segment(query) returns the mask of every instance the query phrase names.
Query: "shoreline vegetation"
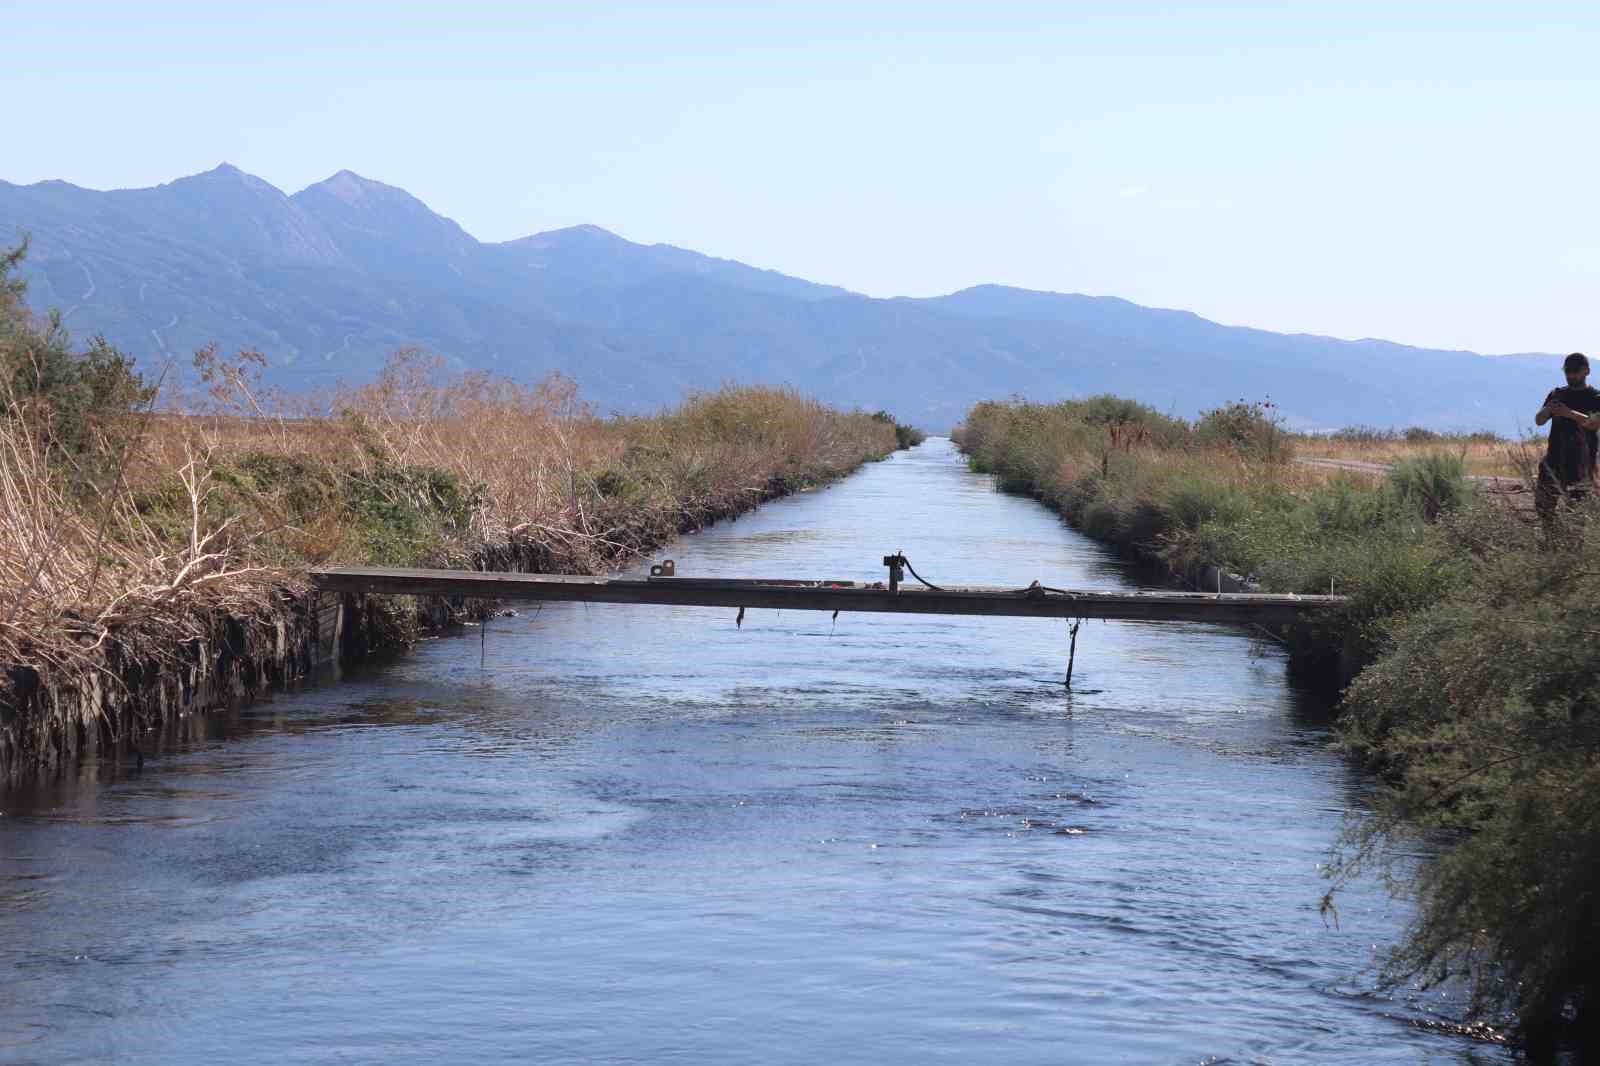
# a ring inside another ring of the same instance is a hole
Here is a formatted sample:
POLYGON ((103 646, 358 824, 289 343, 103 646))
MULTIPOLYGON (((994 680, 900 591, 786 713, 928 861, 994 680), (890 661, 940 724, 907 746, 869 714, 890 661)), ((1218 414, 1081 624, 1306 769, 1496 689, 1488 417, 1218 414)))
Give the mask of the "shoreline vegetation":
POLYGON ((190 390, 140 377, 126 357, 99 340, 75 351, 56 317, 41 323, 27 313, 12 273, 25 249, 0 255, 0 723, 0 782, 67 768, 82 752, 107 745, 139 752, 139 736, 183 716, 245 699, 311 672, 320 649, 348 658, 413 641, 422 629, 485 614, 490 605, 375 597, 344 606, 335 648, 328 609, 307 588, 305 569, 325 562, 597 574, 623 565, 678 536, 787 494, 829 482, 889 453, 917 434, 888 415, 839 412, 787 389, 727 386, 652 416, 598 418, 561 376, 530 387, 482 374, 453 375, 417 352, 398 352, 376 382, 321 397, 285 398, 261 387, 262 356, 197 352, 190 390))
POLYGON ((1017 402, 976 404, 954 436, 974 469, 995 475, 1003 489, 1039 498, 1082 532, 1189 581, 1210 567, 1273 593, 1348 593, 1350 608, 1322 622, 1273 635, 1287 645, 1292 669, 1344 686, 1337 725, 1339 746, 1379 775, 1370 815, 1352 819, 1328 869, 1333 887, 1323 901, 1324 917, 1336 923, 1338 885, 1365 872, 1380 873, 1418 908, 1405 937, 1384 959, 1384 979, 1393 985, 1461 982, 1478 1022, 1509 1026, 1537 1058, 1564 1044, 1600 1051, 1600 663, 1592 648, 1600 633, 1600 505, 1564 506, 1550 525, 1476 488, 1467 473, 1529 476, 1536 458, 1530 443, 1412 431, 1349 430, 1329 438, 1287 434, 1269 404, 1238 402, 1206 413, 1190 424, 1129 400, 1102 396, 1050 405, 1017 402), (1304 455, 1377 460, 1387 468, 1357 473, 1294 462, 1304 455))

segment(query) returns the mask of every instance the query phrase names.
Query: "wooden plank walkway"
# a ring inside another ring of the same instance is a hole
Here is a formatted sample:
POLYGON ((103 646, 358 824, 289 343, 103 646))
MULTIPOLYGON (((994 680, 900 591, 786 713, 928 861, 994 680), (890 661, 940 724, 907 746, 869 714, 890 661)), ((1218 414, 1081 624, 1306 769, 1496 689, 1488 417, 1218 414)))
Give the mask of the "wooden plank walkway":
POLYGON ((1247 593, 1119 592, 1047 588, 943 587, 937 589, 851 581, 701 578, 683 576, 603 577, 371 567, 326 567, 310 571, 313 585, 326 592, 425 595, 517 601, 558 601, 828 611, 1255 624, 1270 626, 1292 623, 1345 604, 1345 596, 1302 596, 1247 593))

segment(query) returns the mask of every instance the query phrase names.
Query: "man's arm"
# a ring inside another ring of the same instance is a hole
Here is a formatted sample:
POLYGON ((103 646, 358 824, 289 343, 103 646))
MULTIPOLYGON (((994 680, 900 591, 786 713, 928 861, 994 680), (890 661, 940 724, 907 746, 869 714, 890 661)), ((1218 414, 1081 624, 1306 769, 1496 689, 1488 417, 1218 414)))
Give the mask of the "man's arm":
POLYGON ((1546 395, 1544 403, 1535 414, 1535 426, 1542 426, 1558 413, 1565 407, 1557 401, 1553 401, 1554 392, 1546 395))
POLYGON ((1561 402, 1557 401, 1546 405, 1545 409, 1554 417, 1566 418, 1586 429, 1596 428, 1600 423, 1600 416, 1586 414, 1561 402))

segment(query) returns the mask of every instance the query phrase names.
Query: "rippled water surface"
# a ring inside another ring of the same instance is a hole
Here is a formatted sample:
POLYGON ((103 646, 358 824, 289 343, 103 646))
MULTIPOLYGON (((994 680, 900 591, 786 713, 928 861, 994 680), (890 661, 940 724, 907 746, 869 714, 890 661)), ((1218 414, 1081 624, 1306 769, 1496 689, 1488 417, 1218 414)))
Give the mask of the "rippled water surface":
MULTIPOLYGON (((0 798, 0 1061, 54 1063, 588 1062, 1450 1063, 1507 1061, 1506 1052, 1418 1026, 1457 1009, 1449 1000, 1374 994, 1373 947, 1392 941, 1406 914, 1373 886, 1343 896, 1339 929, 1318 918, 1319 867, 1364 782, 1327 749, 1326 705, 1288 686, 1279 653, 1238 631, 1179 624, 1084 624, 1072 696, 1064 695, 1065 624, 1026 620, 748 612, 741 630, 729 609, 556 605, 493 621, 489 632, 428 642, 399 659, 208 722, 206 737, 171 746, 137 773, 90 767, 77 780, 0 798)), ((881 579, 880 556, 901 547, 931 581, 1127 587, 1138 579, 1034 503, 999 494, 938 439, 829 487, 674 543, 680 574, 881 579)))

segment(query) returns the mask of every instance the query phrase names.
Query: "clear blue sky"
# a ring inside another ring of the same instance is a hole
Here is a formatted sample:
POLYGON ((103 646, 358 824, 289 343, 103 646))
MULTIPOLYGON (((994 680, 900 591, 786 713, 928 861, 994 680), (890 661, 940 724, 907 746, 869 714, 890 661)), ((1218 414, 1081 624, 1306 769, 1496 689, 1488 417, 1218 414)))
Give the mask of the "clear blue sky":
POLYGON ((982 282, 1113 295, 1247 325, 1492 351, 1600 349, 1600 121, 1600 5, 1592 3, 1145 2, 608 4, 604 3, 89 3, 0 0, 6 115, 0 177, 17 183, 59 177, 94 189, 151 185, 229 161, 291 192, 344 168, 406 188, 486 241, 589 221, 641 242, 663 241, 878 295, 930 295, 982 282))

